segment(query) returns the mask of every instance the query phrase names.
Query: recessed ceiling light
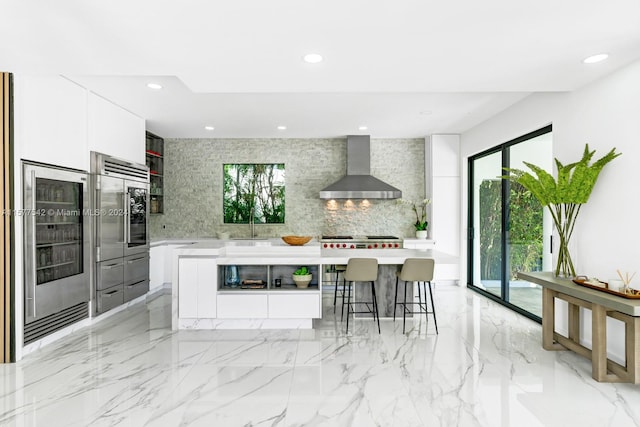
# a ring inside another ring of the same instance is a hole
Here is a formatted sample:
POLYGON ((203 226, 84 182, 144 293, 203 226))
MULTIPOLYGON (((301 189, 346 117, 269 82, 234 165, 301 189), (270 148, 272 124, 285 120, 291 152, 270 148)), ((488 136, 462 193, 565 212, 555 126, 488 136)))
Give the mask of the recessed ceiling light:
POLYGON ((213 131, 215 129, 214 126, 205 126, 204 128, 209 131, 213 131))
POLYGON ((591 56, 584 59, 583 62, 588 64, 600 62, 605 60, 608 58, 608 54, 603 53, 591 56))
POLYGON ((153 89, 158 90, 162 89, 162 86, 160 84, 154 83, 149 83, 148 82, 147 87, 153 89))
POLYGON ((319 54, 313 53, 312 53, 305 55, 303 58, 305 62, 310 63, 318 63, 322 61, 323 59, 323 57, 319 54))
POLYGON ((368 127, 366 126, 359 126, 358 130, 359 128, 359 130, 363 130, 363 131, 368 129, 368 127))
POLYGON ((285 130, 288 128, 285 126, 281 125, 276 127, 278 128, 276 129, 281 130, 285 130))

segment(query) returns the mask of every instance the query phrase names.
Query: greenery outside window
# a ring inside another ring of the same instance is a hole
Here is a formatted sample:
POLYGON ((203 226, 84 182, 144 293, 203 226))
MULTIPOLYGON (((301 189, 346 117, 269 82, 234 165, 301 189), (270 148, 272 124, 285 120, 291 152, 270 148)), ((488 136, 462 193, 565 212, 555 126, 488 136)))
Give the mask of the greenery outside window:
POLYGON ((246 224, 252 221, 257 224, 283 224, 285 220, 285 164, 223 164, 224 184, 223 199, 224 223, 246 224))

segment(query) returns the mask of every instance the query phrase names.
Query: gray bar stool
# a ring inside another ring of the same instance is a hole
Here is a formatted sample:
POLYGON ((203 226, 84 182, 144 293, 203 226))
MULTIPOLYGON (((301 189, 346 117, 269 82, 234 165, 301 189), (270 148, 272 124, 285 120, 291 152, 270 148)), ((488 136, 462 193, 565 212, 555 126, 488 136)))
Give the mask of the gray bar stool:
POLYGON ((349 313, 372 313, 374 322, 377 320, 378 330, 380 334, 379 314, 375 290, 375 284, 378 274, 378 261, 374 258, 349 258, 345 273, 344 278, 349 284, 347 298, 347 314, 346 333, 348 333, 349 321, 349 313), (372 301, 358 301, 352 302, 351 297, 351 290, 356 282, 370 282, 371 286, 372 301), (352 305, 363 304, 367 307, 368 311, 354 311, 352 305))
POLYGON ((436 334, 438 333, 438 329, 436 317, 434 300, 432 294, 431 281, 433 280, 434 266, 434 260, 426 258, 410 258, 406 259, 400 272, 397 273, 394 303, 394 322, 396 315, 396 309, 398 305, 403 307, 403 335, 405 331, 406 314, 420 314, 424 313, 426 321, 428 322, 428 314, 432 314, 434 319, 436 334), (418 302, 412 301, 407 302, 407 287, 412 285, 413 282, 418 282, 418 302), (403 302, 397 302, 398 292, 398 280, 404 281, 404 297, 403 302), (431 302, 432 311, 428 311, 427 284, 428 284, 429 295, 431 302), (411 305, 418 305, 417 311, 412 311, 407 307, 411 305), (422 302, 421 283, 424 289, 424 305, 422 302))

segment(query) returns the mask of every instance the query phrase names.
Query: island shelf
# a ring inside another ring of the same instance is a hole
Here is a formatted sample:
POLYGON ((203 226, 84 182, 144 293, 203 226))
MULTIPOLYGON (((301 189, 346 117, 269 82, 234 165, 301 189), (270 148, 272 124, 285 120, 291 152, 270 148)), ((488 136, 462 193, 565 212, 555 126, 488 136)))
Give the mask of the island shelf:
POLYGON ((312 280, 307 288, 298 288, 294 282, 292 277, 294 272, 301 266, 298 265, 218 265, 218 292, 259 291, 270 291, 317 292, 320 290, 321 276, 317 273, 321 270, 319 265, 306 265, 312 275, 312 280))

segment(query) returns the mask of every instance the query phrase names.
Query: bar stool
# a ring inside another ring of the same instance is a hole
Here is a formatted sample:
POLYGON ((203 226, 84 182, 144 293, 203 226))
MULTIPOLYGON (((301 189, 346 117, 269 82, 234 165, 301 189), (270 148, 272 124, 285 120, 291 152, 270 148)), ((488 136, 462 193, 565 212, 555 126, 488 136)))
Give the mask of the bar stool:
POLYGON ((343 277, 342 290, 341 296, 342 300, 342 317, 344 313, 344 301, 345 295, 346 281, 344 278, 344 272, 346 269, 346 265, 331 265, 331 271, 336 273, 335 279, 334 296, 333 304, 334 308, 334 313, 335 313, 338 294, 338 290, 339 276, 342 272, 343 277))
POLYGON ((345 281, 349 282, 347 298, 347 314, 346 333, 348 333, 349 321, 349 313, 372 313, 374 322, 377 320, 378 330, 380 334, 379 314, 375 290, 375 284, 378 274, 378 261, 374 258, 350 258, 343 276, 345 281), (371 286, 372 301, 358 301, 352 302, 351 297, 352 288, 356 282, 370 282, 371 286), (363 304, 367 306, 367 311, 355 311, 352 309, 354 304, 363 304))
POLYGON ((420 314, 424 313, 426 321, 428 322, 428 314, 433 314, 436 333, 438 335, 438 329, 436 317, 434 300, 432 294, 431 281, 433 280, 434 266, 434 260, 426 258, 410 258, 406 259, 400 272, 397 273, 394 303, 394 322, 396 315, 396 309, 399 304, 403 309, 403 335, 405 331, 406 314, 420 314), (407 287, 414 282, 418 282, 418 302, 407 302, 407 287), (398 290, 398 280, 404 281, 404 298, 403 302, 397 302, 398 290), (431 300, 432 311, 428 311, 427 285, 428 283, 429 296, 431 300), (412 311, 406 306, 411 305, 418 305, 418 311, 412 311), (423 286, 425 299, 423 305, 420 286, 421 282, 423 286))

